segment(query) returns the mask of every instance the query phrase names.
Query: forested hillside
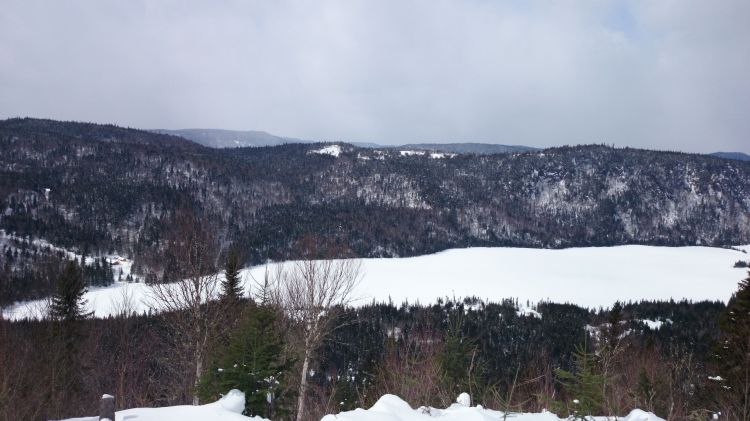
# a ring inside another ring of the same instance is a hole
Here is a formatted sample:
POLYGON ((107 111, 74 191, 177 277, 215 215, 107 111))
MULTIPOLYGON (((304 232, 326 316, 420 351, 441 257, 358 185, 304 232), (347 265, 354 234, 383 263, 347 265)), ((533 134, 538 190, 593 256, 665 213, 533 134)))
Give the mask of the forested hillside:
POLYGON ((512 154, 481 155, 361 148, 350 145, 294 144, 262 148, 210 149, 178 137, 105 125, 30 119, 11 119, 0 122, 0 228, 10 234, 44 239, 55 245, 95 255, 111 250, 135 259, 135 271, 159 280, 165 276, 164 246, 180 215, 191 214, 214 233, 220 249, 236 243, 246 263, 295 257, 296 244, 309 235, 322 239, 339 255, 370 256, 404 256, 428 253, 452 247, 499 246, 558 247, 627 244, 688 245, 730 245, 750 242, 750 163, 699 155, 593 146, 566 147, 512 154))

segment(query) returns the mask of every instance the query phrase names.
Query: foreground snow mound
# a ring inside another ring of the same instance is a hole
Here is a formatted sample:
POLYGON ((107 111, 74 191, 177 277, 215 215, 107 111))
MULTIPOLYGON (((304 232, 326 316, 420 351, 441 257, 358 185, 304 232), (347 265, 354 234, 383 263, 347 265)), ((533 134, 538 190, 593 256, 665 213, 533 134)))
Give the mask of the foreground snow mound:
MULTIPOLYGON (((458 402, 445 409, 439 409, 428 407, 421 407, 415 410, 407 403, 395 395, 383 395, 369 410, 357 409, 335 415, 327 415, 320 421, 427 421, 431 418, 439 418, 443 421, 497 421, 503 419, 503 412, 486 409, 479 405, 474 407, 464 405, 471 400, 468 394, 461 394, 457 400, 458 402)), ((552 413, 546 412, 544 413, 518 413, 508 414, 508 419, 515 421, 563 421, 552 413)), ((636 409, 625 417, 617 417, 621 421, 665 421, 653 414, 636 409)), ((596 417, 595 421, 605 421, 616 418, 601 417, 596 417)))
MULTIPOLYGON (((157 408, 136 408, 116 412, 114 421, 240 421, 269 421, 259 417, 248 417, 241 415, 245 405, 245 394, 238 390, 232 390, 216 402, 198 406, 191 406, 187 405, 157 408)), ((69 419, 68 421, 97 421, 99 417, 69 419)))

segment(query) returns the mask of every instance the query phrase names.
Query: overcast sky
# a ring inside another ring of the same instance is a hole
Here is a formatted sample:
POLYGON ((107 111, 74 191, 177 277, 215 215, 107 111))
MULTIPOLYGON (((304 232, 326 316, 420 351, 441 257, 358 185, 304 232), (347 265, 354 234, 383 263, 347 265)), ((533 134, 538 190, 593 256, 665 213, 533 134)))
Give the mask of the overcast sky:
POLYGON ((535 146, 593 143, 699 152, 723 150, 750 151, 750 0, 693 1, 677 0, 544 2, 528 1, 381 0, 301 1, 214 1, 106 0, 74 1, 0 0, 0 117, 27 116, 112 123, 141 128, 214 128, 263 130, 280 135, 321 140, 371 141, 381 143, 474 141, 535 146))

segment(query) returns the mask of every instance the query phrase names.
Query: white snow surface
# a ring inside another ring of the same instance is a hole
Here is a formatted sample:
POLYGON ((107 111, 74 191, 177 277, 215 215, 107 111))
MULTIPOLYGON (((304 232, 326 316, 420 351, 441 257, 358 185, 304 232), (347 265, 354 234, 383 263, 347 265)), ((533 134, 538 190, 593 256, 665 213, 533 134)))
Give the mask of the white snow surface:
POLYGON ((401 156, 414 156, 416 155, 421 156, 426 154, 426 152, 424 151, 418 150, 420 151, 410 150, 401 150, 399 152, 401 156))
POLYGON ((545 300, 557 302, 568 302, 590 307, 611 305, 616 301, 656 299, 728 300, 737 287, 738 282, 747 276, 746 271, 732 267, 735 261, 748 256, 736 250, 704 247, 617 246, 564 249, 494 248, 454 249, 431 255, 397 259, 365 259, 363 263, 365 274, 358 291, 362 300, 385 300, 390 297, 397 304, 405 300, 429 303, 440 297, 461 297, 472 296, 492 300, 513 297, 534 302, 545 300))
MULTIPOLYGON (((327 415, 320 421, 427 421, 433 418, 438 418, 442 421, 495 421, 503 419, 503 413, 478 406, 473 407, 457 403, 445 409, 439 409, 428 407, 421 407, 417 409, 412 409, 409 404, 394 395, 383 395, 369 410, 359 409, 345 412, 335 415, 327 415)), ((636 409, 626 416, 622 417, 594 417, 596 421, 616 420, 623 421, 665 421, 653 414, 636 409)), ((559 421, 563 420, 550 412, 543 413, 518 413, 508 414, 507 419, 517 421, 559 421)))
POLYGON ((653 331, 658 330, 666 323, 671 325, 672 321, 668 319, 664 320, 658 320, 640 319, 639 322, 645 324, 649 329, 653 331))
POLYGON ((534 317, 540 319, 542 318, 542 314, 532 308, 527 307, 523 305, 520 305, 516 312, 518 316, 530 317, 534 317))
POLYGON ((341 154, 342 150, 341 146, 339 145, 330 145, 318 150, 314 150, 310 153, 329 155, 336 157, 337 157, 341 154))
POLYGON ((469 394, 464 392, 459 395, 456 399, 456 403, 462 406, 466 407, 470 407, 471 405, 471 398, 469 394))
MULTIPOLYGON (((470 396, 463 392, 457 399, 456 403, 445 409, 426 407, 414 409, 407 403, 395 395, 384 395, 368 410, 358 409, 337 414, 326 415, 321 421, 427 421, 433 418, 438 418, 442 421, 495 421, 503 419, 503 412, 484 408, 479 405, 470 407, 470 396)), ((245 400, 244 393, 233 389, 219 401, 201 406, 178 406, 158 408, 135 408, 116 412, 114 421, 233 421, 268 421, 259 417, 248 417, 241 415, 245 400)), ((594 417, 593 421, 665 421, 651 413, 636 409, 623 417, 608 417, 604 416, 594 417)), ((560 421, 564 420, 549 412, 541 413, 509 413, 506 418, 517 421, 560 421)), ((67 419, 63 421, 97 421, 97 417, 67 419)))
MULTIPOLYGON (((747 270, 733 268, 735 261, 749 257, 738 250, 703 247, 664 247, 626 246, 559 249, 503 248, 479 248, 453 249, 434 254, 408 258, 382 258, 362 259, 363 276, 354 293, 357 305, 392 300, 395 304, 420 302, 426 304, 433 303, 437 298, 475 296, 488 301, 498 301, 508 297, 535 303, 541 301, 566 302, 588 307, 611 306, 615 301, 687 299, 727 301, 736 289, 739 281, 747 276, 747 270)), ((155 308, 151 287, 142 283, 116 282, 113 286, 91 290, 85 295, 89 308, 98 317, 119 314, 123 301, 129 301, 136 312, 143 313, 155 308)), ((4 317, 12 319, 42 316, 45 310, 46 301, 31 301, 4 308, 4 317)), ((266 266, 259 266, 241 271, 246 290, 250 293, 254 279, 263 280, 266 266)), ((267 267, 273 273, 274 263, 267 267)))
MULTIPOLYGON (((260 417, 248 417, 241 415, 245 405, 245 394, 237 389, 230 391, 218 401, 204 405, 196 406, 187 405, 157 408, 136 408, 119 411, 115 413, 115 421, 123 421, 127 420, 138 421, 269 421, 260 417)), ((86 417, 63 420, 65 421, 97 421, 99 417, 86 417)))
POLYGON ((436 159, 451 158, 452 158, 458 155, 454 153, 452 153, 433 152, 431 153, 430 154, 430 158, 436 159))

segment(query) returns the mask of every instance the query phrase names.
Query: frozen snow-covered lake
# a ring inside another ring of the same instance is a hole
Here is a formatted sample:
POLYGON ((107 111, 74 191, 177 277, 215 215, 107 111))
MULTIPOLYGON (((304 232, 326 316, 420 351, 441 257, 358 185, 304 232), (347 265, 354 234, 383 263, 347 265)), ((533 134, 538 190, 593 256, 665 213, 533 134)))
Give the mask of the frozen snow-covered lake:
MULTIPOLYGON (((430 255, 408 258, 362 260, 363 278, 356 291, 357 304, 391 300, 398 305, 404 301, 430 303, 441 297, 457 297, 474 296, 493 301, 511 297, 521 300, 568 302, 590 307, 609 306, 616 301, 655 299, 728 300, 740 280, 747 277, 747 270, 732 268, 737 259, 749 260, 750 256, 737 250, 703 247, 616 246, 612 247, 573 248, 558 250, 518 248, 481 248, 453 249, 430 255)), ((137 311, 147 312, 150 302, 150 287, 144 284, 116 283, 109 287, 89 291, 86 295, 90 308, 100 317, 115 313, 127 296, 137 311)), ((5 317, 14 318, 39 315, 43 310, 44 302, 28 302, 4 310, 5 317)), ((252 278, 262 280, 265 266, 243 270, 246 289, 252 288, 252 278)), ((742 246, 743 250, 750 250, 750 246, 742 246)))
POLYGON ((662 299, 707 299, 727 301, 741 279, 747 278, 747 271, 732 267, 737 260, 750 258, 745 254, 734 250, 703 247, 619 246, 615 247, 573 248, 558 250, 518 248, 484 248, 454 249, 431 255, 399 259, 364 259, 365 276, 358 292, 364 300, 387 300, 390 296, 395 303, 417 299, 424 303, 434 302, 436 298, 448 296, 464 297, 474 295, 492 300, 513 297, 534 302, 541 300, 573 303, 585 306, 608 306, 619 300, 662 299))

